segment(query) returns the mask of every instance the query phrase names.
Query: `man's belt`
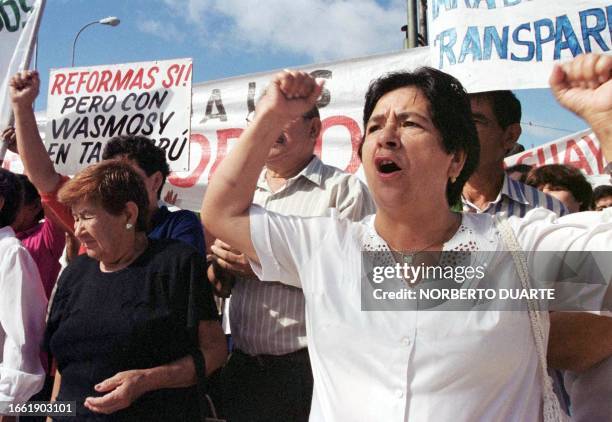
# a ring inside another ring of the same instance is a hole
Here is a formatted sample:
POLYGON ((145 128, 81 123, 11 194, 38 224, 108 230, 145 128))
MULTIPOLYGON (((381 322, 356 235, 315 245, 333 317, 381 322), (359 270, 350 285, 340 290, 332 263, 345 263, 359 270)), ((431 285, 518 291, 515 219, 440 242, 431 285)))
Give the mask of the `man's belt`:
POLYGON ((263 367, 266 366, 281 365, 286 363, 290 364, 299 363, 309 363, 309 358, 307 348, 302 348, 300 350, 286 354, 280 355, 270 355, 266 354, 254 355, 250 355, 238 349, 234 349, 232 352, 232 357, 240 361, 253 363, 263 367))

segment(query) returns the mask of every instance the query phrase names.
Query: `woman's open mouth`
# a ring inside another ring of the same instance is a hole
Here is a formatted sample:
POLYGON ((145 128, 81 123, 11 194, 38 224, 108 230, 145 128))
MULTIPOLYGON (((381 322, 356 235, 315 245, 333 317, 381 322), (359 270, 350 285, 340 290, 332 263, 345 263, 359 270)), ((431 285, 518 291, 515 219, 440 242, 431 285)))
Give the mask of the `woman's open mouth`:
POLYGON ((383 176, 391 176, 398 172, 402 170, 393 160, 387 157, 376 157, 375 160, 375 165, 378 173, 383 176))

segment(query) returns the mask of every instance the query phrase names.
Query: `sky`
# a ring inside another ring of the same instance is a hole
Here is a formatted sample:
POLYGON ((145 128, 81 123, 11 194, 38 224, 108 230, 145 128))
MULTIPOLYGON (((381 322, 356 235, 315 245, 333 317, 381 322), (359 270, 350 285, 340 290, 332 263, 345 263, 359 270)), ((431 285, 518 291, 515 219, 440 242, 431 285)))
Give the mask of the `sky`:
MULTIPOLYGON (((109 16, 117 16, 122 21, 119 26, 92 25, 81 33, 76 45, 75 66, 84 66, 192 57, 194 62, 193 83, 201 82, 258 72, 280 69, 402 50, 404 34, 400 29, 406 22, 406 0, 112 0, 48 0, 40 29, 37 65, 43 82, 36 110, 44 110, 46 106, 45 96, 50 69, 70 66, 73 40, 80 28, 87 23, 109 16)), ((557 105, 548 89, 514 91, 523 104, 523 135, 519 141, 528 148, 586 128, 583 122, 557 105)))

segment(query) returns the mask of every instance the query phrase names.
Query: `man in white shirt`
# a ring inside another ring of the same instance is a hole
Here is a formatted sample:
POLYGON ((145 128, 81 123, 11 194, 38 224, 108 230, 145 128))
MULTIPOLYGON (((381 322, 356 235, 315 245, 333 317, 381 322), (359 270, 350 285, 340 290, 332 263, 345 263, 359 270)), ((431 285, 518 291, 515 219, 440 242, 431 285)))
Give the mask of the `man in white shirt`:
MULTIPOLYGON (((218 240, 212 248, 215 259, 224 267, 234 272, 236 278, 230 302, 230 325, 235 348, 223 372, 225 410, 230 421, 304 421, 308 419, 312 393, 312 374, 308 356, 304 310, 304 295, 301 289, 276 282, 262 282, 253 274, 244 256, 218 240)), ((310 217, 326 215, 333 207, 340 216, 357 221, 374 212, 374 205, 364 184, 355 177, 323 163, 313 153, 321 126, 318 109, 314 108, 286 126, 269 155, 264 169, 258 181, 253 203, 280 214, 310 217)), ((215 283, 215 274, 209 273, 209 279, 215 283)))
POLYGON ((8 410, 8 403, 26 401, 43 387, 45 376, 40 359, 40 349, 44 332, 47 301, 37 267, 31 256, 16 238, 10 225, 13 221, 21 204, 21 196, 20 185, 15 175, 0 167, 0 415, 8 410))

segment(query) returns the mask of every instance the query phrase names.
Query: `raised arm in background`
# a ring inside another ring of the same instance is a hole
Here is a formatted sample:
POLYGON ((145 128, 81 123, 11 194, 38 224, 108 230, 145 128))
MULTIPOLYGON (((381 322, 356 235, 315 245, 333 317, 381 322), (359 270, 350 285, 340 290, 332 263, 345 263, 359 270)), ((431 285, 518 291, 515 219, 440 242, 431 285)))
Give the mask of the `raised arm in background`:
POLYGON ((595 133, 601 144, 602 151, 608 162, 612 162, 612 56, 596 54, 583 54, 570 61, 560 65, 556 65, 550 77, 549 82, 553 93, 560 104, 586 121, 595 133))
POLYGON ((24 71, 14 75, 10 82, 10 94, 15 120, 15 127, 17 142, 17 148, 26 173, 33 184, 40 192, 51 192, 55 190, 60 180, 60 175, 56 172, 39 133, 32 104, 38 95, 40 83, 38 72, 34 71, 24 71))

